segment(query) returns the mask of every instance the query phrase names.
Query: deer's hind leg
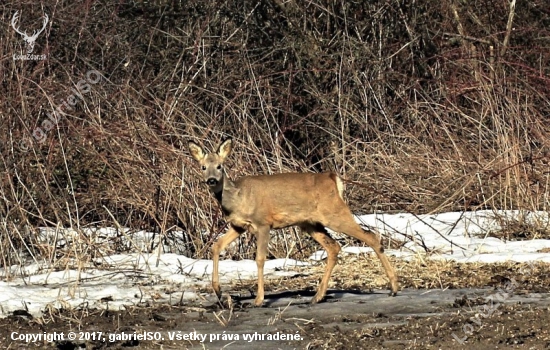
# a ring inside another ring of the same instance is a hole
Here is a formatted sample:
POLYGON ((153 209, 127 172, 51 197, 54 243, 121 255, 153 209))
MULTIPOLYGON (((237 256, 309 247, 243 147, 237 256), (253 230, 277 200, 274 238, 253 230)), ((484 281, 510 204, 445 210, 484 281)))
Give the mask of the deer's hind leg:
POLYGON ((342 200, 342 205, 338 211, 325 214, 325 220, 324 225, 337 232, 341 232, 364 242, 373 249, 380 260, 391 285, 391 291, 390 295, 395 296, 398 290, 398 280, 394 269, 384 252, 384 250, 377 235, 372 232, 364 231, 354 220, 350 210, 342 200))
POLYGON ((312 238, 320 244, 326 251, 328 256, 325 271, 317 291, 316 295, 312 298, 311 303, 314 304, 323 300, 326 294, 328 288, 328 284, 333 270, 337 262, 338 254, 341 248, 339 244, 334 240, 322 225, 318 224, 316 225, 303 225, 302 229, 310 234, 312 238))

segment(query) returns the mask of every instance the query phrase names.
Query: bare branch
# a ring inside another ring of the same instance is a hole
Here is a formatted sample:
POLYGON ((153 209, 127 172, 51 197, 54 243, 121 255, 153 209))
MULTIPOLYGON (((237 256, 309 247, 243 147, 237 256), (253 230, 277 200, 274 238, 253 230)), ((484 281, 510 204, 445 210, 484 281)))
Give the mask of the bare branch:
POLYGON ((512 29, 513 20, 515 13, 516 0, 512 0, 510 3, 510 10, 507 24, 506 33, 500 53, 501 57, 505 55, 509 41, 512 29))

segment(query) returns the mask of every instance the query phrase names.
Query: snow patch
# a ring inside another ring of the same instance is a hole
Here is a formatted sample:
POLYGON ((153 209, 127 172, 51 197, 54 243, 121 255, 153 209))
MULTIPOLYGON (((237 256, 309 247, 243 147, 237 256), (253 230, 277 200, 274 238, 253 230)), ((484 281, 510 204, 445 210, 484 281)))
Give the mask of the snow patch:
MULTIPOLYGON (((50 307, 76 308, 81 306, 116 310, 144 302, 164 302, 198 300, 203 297, 197 293, 197 288, 209 286, 213 265, 211 260, 189 258, 173 247, 164 246, 163 254, 148 252, 152 246, 157 246, 161 236, 153 233, 126 229, 102 228, 79 231, 56 228, 40 228, 39 237, 42 244, 60 249, 85 249, 90 243, 103 244, 106 248, 104 256, 86 263, 75 261, 62 271, 45 262, 34 262, 11 266, 0 269, 0 317, 5 317, 15 310, 24 309, 34 315, 39 315, 50 307), (125 254, 108 254, 114 250, 109 245, 123 247, 132 252, 125 254)), ((537 261, 550 263, 550 252, 541 252, 550 248, 550 240, 538 239, 519 241, 505 241, 487 235, 502 228, 498 216, 513 220, 518 219, 539 225, 550 225, 550 220, 547 212, 491 211, 455 212, 429 215, 397 214, 373 214, 356 217, 357 222, 369 230, 381 233, 390 239, 408 242, 399 250, 386 249, 386 253, 406 260, 427 252, 426 258, 451 260, 459 262, 474 262, 493 263, 509 261, 526 262, 537 261)), ((223 286, 236 281, 257 279, 257 267, 255 261, 249 260, 234 261, 223 259, 220 263, 220 281, 223 286)), ((273 259, 265 262, 265 277, 278 277, 298 275, 292 268, 311 264, 290 259, 273 259)), ((373 253, 370 247, 343 247, 341 253, 354 254, 373 253)), ((327 255, 323 249, 311 255, 310 260, 317 261, 326 259, 327 255)), ((341 234, 334 233, 337 239, 341 234)))

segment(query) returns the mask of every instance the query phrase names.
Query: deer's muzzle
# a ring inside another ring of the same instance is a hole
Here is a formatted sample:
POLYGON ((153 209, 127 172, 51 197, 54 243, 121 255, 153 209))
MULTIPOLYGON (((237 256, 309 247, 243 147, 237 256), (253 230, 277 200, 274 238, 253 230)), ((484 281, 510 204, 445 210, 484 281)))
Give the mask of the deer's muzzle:
POLYGON ((218 184, 218 180, 214 178, 210 178, 208 179, 207 179, 206 183, 208 184, 206 185, 212 186, 216 186, 218 184))

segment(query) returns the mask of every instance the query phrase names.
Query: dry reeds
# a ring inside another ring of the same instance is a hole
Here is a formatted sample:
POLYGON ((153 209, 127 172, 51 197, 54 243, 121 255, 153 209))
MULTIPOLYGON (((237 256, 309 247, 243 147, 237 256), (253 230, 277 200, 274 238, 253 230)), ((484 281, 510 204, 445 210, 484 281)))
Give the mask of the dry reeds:
MULTIPOLYGON (((229 134, 239 143, 229 166, 231 176, 296 171, 335 170, 364 186, 348 185, 347 196, 355 212, 406 211, 417 213, 486 208, 548 210, 549 76, 548 1, 538 0, 517 7, 491 2, 474 4, 433 1, 418 3, 323 1, 312 2, 196 1, 108 2, 104 4, 17 1, 0 4, 2 22, 9 23, 15 10, 23 11, 18 25, 29 30, 40 23, 44 12, 49 14, 50 22, 35 44, 35 53, 48 55, 45 61, 20 61, 11 58, 27 49, 21 37, 8 26, 1 44, 0 126, 4 129, 0 160, 3 171, 0 184, 0 266, 19 264, 21 253, 36 259, 59 259, 58 252, 43 250, 35 236, 37 226, 68 227, 78 231, 84 227, 121 226, 152 231, 169 244, 177 231, 189 256, 206 257, 211 244, 224 229, 222 215, 198 177, 184 146, 190 139, 210 147, 229 134), (49 115, 66 100, 92 69, 103 76, 53 124, 49 115)), ((307 256, 311 248, 307 240, 289 240, 294 230, 270 249, 273 255, 307 256)), ((245 238, 232 254, 249 257, 252 244, 245 238)))

